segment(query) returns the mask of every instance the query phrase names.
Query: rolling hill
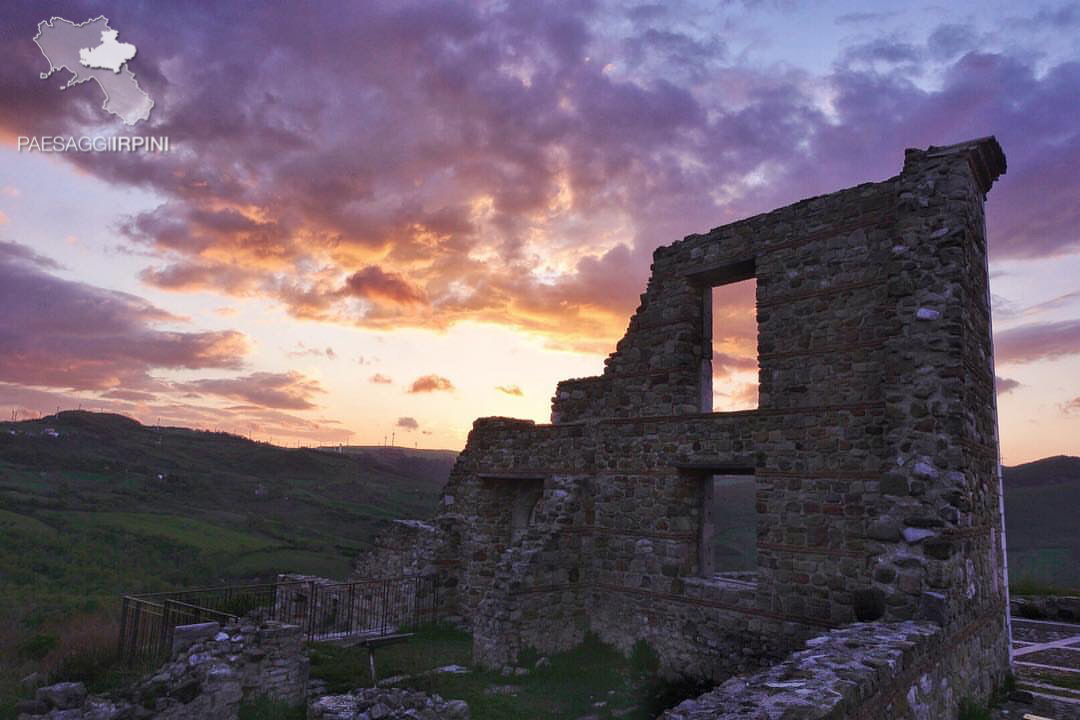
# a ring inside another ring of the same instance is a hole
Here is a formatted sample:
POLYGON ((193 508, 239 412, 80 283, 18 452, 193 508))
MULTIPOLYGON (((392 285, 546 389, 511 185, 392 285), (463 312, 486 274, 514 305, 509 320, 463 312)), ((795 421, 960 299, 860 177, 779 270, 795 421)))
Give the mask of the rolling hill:
POLYGON ((1054 589, 1080 590, 1080 467, 1080 457, 1055 456, 1012 467, 1004 467, 1006 537, 1011 584, 1020 592, 1035 592, 1054 589))
POLYGON ((0 616, 9 609, 32 607, 35 614, 61 613, 106 602, 121 593, 265 578, 283 570, 344 578, 352 558, 367 547, 372 536, 391 519, 429 517, 457 453, 396 448, 287 449, 228 434, 169 427, 149 427, 119 415, 72 411, 33 421, 0 424, 0 616))
MULTIPOLYGON (((123 591, 151 590, 268 577, 282 570, 345 577, 352 559, 391 518, 429 518, 455 458, 455 452, 378 446, 287 449, 223 433, 146 426, 123 416, 78 411, 17 423, 0 423, 0 609, 33 606, 35 614, 94 605, 123 591)), ((1080 505, 1080 457, 1058 456, 1004 469, 1010 574, 1015 584, 1080 588, 1080 539, 1075 514, 1080 505)))

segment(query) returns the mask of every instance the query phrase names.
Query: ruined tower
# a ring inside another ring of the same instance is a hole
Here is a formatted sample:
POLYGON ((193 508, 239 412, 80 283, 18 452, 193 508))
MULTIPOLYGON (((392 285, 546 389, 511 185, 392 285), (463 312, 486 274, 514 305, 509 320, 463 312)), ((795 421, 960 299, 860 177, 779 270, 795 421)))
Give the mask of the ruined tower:
POLYGON ((806 200, 657 248, 641 303, 600 376, 560 382, 553 400, 551 425, 501 418, 477 419, 447 486, 437 521, 441 539, 436 561, 450 581, 460 614, 472 623, 478 660, 495 667, 512 661, 525 647, 547 652, 571 648, 589 631, 625 650, 642 640, 656 650, 665 669, 715 678, 773 663, 811 637, 857 621, 932 621, 947 640, 942 662, 958 663, 972 696, 986 692, 1008 669, 1007 595, 983 199, 1006 164, 994 137, 949 146, 907 151, 900 175, 806 200), (755 411, 710 411, 710 289, 747 278, 756 278, 760 401, 755 411), (712 571, 702 528, 724 524, 724 507, 710 508, 710 479, 719 474, 752 478, 756 523, 755 572, 729 575, 712 571))

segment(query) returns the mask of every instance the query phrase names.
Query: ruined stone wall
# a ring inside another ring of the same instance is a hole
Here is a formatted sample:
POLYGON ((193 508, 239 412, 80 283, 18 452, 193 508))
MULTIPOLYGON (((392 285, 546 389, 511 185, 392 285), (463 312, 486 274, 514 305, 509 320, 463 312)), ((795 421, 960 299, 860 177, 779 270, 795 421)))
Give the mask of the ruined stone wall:
MULTIPOLYGON (((437 596, 434 601, 439 620, 460 624, 462 620, 460 603, 458 597, 459 575, 461 568, 461 519, 451 511, 455 497, 448 495, 443 499, 447 503, 433 523, 414 520, 395 520, 375 538, 375 548, 359 557, 353 567, 353 580, 385 580, 403 578, 435 578, 437 596)), ((302 580, 307 579, 302 576, 294 576, 302 580)))
POLYGON ((950 635, 932 622, 870 623, 855 624, 812 639, 803 650, 758 674, 733 678, 709 693, 683 703, 662 715, 662 720, 725 720, 748 717, 749 708, 759 720, 879 720, 924 720, 932 718, 955 718, 964 699, 979 703, 1004 683, 1004 672, 989 659, 1002 652, 999 635, 977 617, 950 635))
MULTIPOLYGON (((624 649, 643 639, 657 649, 666 670, 717 677, 774 661, 814 634, 858 620, 933 619, 950 633, 972 617, 988 617, 986 632, 1000 639, 1005 633, 1004 564, 982 201, 1005 161, 995 140, 908 152, 899 176, 814 198, 656 249, 649 284, 602 376, 559 383, 552 405, 552 425, 490 417, 477 421, 452 473, 439 518, 457 523, 455 575, 462 615, 473 619, 479 661, 499 665, 525 646, 560 650, 588 629, 624 649), (758 410, 710 413, 710 287, 756 277, 760 398, 758 410), (731 469, 753 472, 756 485, 758 571, 751 585, 700 576, 699 539, 705 478, 731 469), (511 510, 541 481, 545 506, 560 492, 560 505, 535 514, 535 526, 516 538, 511 510)), ((995 650, 987 676, 1000 674, 1009 662, 1004 644, 991 642, 995 650)))
POLYGON ((429 574, 436 571, 436 556, 441 540, 434 524, 417 520, 393 520, 388 528, 376 535, 374 550, 360 557, 354 566, 354 575, 359 578, 370 579, 380 579, 429 574))
POLYGON ((67 720, 96 720, 138 717, 151 717, 161 720, 235 720, 242 702, 268 697, 297 706, 305 703, 310 664, 304 652, 304 637, 300 627, 272 621, 258 622, 246 619, 223 627, 216 622, 177 627, 177 640, 171 660, 125 690, 111 695, 89 696, 81 683, 66 683, 39 689, 35 701, 19 704, 20 717, 63 717, 67 720))

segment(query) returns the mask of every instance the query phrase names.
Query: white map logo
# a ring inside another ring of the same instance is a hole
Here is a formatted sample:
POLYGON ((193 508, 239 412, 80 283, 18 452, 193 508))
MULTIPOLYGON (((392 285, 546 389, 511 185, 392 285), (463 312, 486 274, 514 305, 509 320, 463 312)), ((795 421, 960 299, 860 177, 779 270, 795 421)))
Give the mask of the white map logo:
POLYGON ((119 117, 126 125, 134 125, 141 120, 147 120, 155 102, 139 87, 134 75, 126 65, 137 53, 135 45, 118 41, 119 31, 110 28, 108 19, 103 16, 79 24, 57 17, 38 23, 38 33, 33 39, 49 63, 49 70, 39 76, 45 80, 58 70, 65 69, 72 74, 67 83, 61 86, 62 90, 90 80, 96 81, 106 97, 101 108, 119 117))

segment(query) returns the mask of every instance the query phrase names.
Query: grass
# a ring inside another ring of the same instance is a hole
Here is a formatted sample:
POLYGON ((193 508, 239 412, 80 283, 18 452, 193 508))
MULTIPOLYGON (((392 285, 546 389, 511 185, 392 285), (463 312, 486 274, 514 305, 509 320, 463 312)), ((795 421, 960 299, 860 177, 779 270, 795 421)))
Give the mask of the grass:
POLYGON ((1075 508, 1080 506, 1080 482, 1069 482, 1023 486, 1010 486, 1007 480, 1005 491, 1005 515, 1009 570, 1014 585, 1019 582, 1055 588, 1080 588, 1080 533, 1076 532, 1075 508))
POLYGON ((991 710, 987 707, 979 704, 969 698, 964 698, 961 703, 959 710, 959 720, 991 720, 991 710))
MULTIPOLYGON (((452 664, 465 665, 471 664, 472 640, 469 634, 450 626, 437 625, 421 627, 409 641, 376 649, 376 664, 379 680, 405 674, 413 674, 452 664)), ((356 688, 371 686, 369 665, 366 650, 355 648, 344 648, 324 643, 313 643, 310 649, 311 677, 325 680, 331 693, 344 693, 356 688)))
POLYGON ((272 539, 215 525, 206 521, 169 514, 147 513, 99 512, 70 512, 61 514, 64 522, 76 526, 88 524, 99 528, 114 528, 122 532, 145 537, 160 538, 201 551, 242 553, 265 549, 275 544, 272 539))
POLYGON ((1010 575, 1009 589, 1012 596, 1025 596, 1080 595, 1080 590, 1073 588, 1069 588, 1043 581, 1028 575, 1017 577, 1010 575))
POLYGON ((260 697, 253 701, 242 705, 239 709, 238 720, 304 720, 306 716, 306 709, 303 705, 294 706, 279 700, 264 697, 260 697))
MULTIPOLYGON (((569 720, 593 713, 605 719, 613 709, 627 709, 630 720, 649 720, 686 697, 696 696, 708 688, 697 683, 662 681, 656 677, 655 655, 649 663, 649 651, 636 652, 630 659, 590 635, 581 646, 568 652, 551 655, 546 667, 535 667, 540 654, 527 651, 519 661, 530 669, 529 675, 505 677, 498 672, 471 669, 467 674, 433 673, 424 672, 448 664, 471 665, 471 635, 451 627, 439 626, 420 629, 410 641, 375 651, 379 681, 402 674, 414 676, 396 685, 468 702, 473 720, 507 720, 529 717, 569 720), (488 692, 493 688, 503 688, 512 687, 512 694, 488 692)), ((371 686, 366 650, 319 644, 311 649, 311 677, 326 680, 331 694, 371 686)))
POLYGON ((1037 679, 1041 682, 1051 685, 1073 690, 1080 691, 1080 675, 1073 675, 1043 671, 1037 675, 1037 679))
MULTIPOLYGON (((21 693, 17 679, 43 666, 54 674, 87 675, 95 651, 72 652, 64 666, 48 655, 49 637, 64 638, 83 616, 116 618, 118 594, 264 580, 284 571, 343 578, 349 574, 353 557, 367 548, 388 517, 425 518, 432 513, 455 455, 447 452, 428 452, 419 457, 401 448, 370 448, 353 455, 310 449, 285 449, 223 433, 144 426, 120 416, 71 411, 39 421, 0 424, 0 719, 11 715, 14 701, 21 693), (43 436, 45 426, 58 429, 60 438, 43 436)), ((106 651, 116 644, 114 634, 101 642, 106 651)), ((112 679, 93 677, 94 684, 112 679)))

